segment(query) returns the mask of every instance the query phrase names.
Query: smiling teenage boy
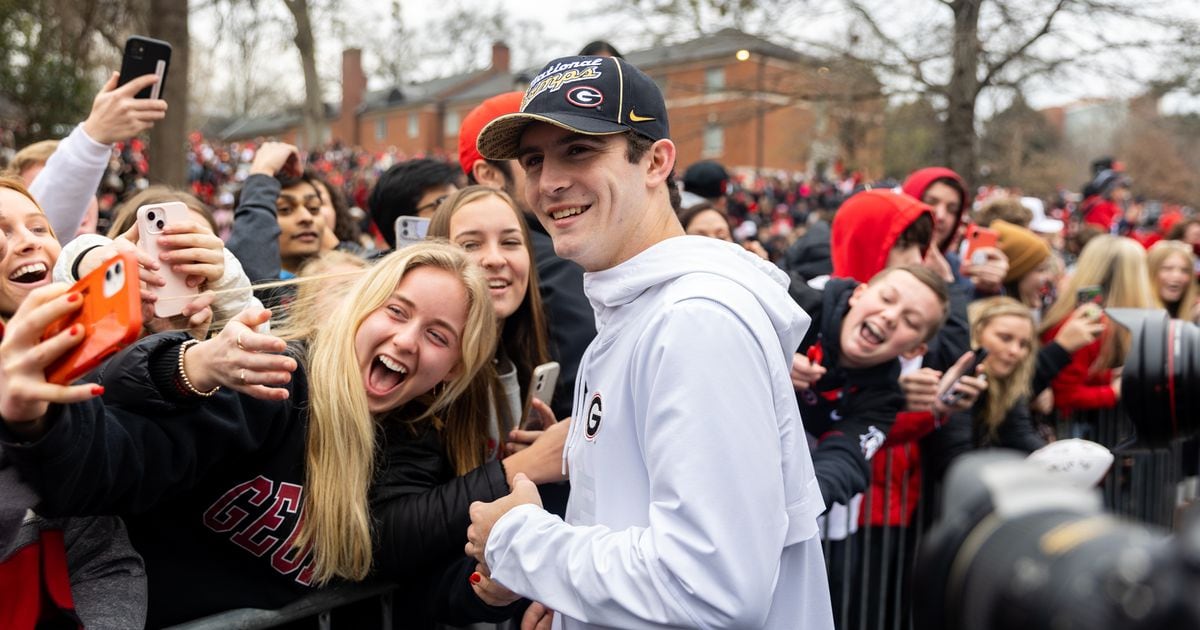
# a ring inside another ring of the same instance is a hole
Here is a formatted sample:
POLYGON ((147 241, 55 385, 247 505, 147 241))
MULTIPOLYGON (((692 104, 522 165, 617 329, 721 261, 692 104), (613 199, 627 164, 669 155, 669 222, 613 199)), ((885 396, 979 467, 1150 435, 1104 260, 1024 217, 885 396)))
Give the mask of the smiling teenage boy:
POLYGON ((684 235, 669 200, 675 157, 663 96, 650 78, 620 59, 575 56, 554 61, 532 81, 519 113, 500 117, 481 131, 478 148, 487 159, 517 159, 527 176, 526 201, 552 237, 556 253, 585 267, 585 289, 596 315, 598 334, 582 358, 576 382, 573 425, 563 455, 573 486, 565 522, 541 509, 533 484, 518 481, 512 495, 490 504, 473 504, 468 550, 495 579, 476 578, 482 595, 498 583, 536 601, 525 621, 545 623, 546 608, 557 611, 556 627, 705 627, 832 628, 832 615, 815 518, 823 509, 787 369, 809 319, 786 295, 787 279, 778 269, 731 243, 684 235))

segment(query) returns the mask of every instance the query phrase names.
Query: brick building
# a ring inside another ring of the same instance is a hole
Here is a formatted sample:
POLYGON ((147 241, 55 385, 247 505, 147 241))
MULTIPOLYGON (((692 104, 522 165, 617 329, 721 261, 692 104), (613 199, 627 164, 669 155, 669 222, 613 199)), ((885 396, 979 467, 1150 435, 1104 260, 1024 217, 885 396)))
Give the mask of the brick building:
MULTIPOLYGON (((664 91, 671 117, 672 136, 678 145, 680 169, 700 159, 716 159, 733 168, 813 172, 840 163, 875 175, 882 172, 882 116, 884 105, 877 80, 867 68, 823 61, 733 29, 726 29, 712 35, 679 44, 632 52, 625 57, 653 78, 664 91)), ((507 46, 495 43, 488 69, 368 92, 359 49, 344 50, 342 64, 342 104, 328 109, 330 138, 377 153, 393 147, 407 154, 456 152, 460 119, 484 99, 506 91, 523 90, 537 67, 513 72, 507 46)), ((227 140, 269 137, 295 141, 300 122, 298 109, 280 114, 237 121, 219 134, 227 140)))

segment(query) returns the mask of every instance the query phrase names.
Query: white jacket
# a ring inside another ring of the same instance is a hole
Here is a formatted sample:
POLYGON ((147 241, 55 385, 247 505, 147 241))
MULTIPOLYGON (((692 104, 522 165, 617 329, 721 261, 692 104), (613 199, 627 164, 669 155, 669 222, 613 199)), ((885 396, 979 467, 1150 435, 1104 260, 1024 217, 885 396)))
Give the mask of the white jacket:
POLYGON ((88 135, 80 124, 62 141, 48 159, 45 166, 29 186, 30 192, 48 218, 59 242, 65 244, 74 238, 88 206, 96 193, 112 154, 111 146, 96 141, 88 135))
POLYGON ((787 278, 781 271, 735 245, 706 237, 669 238, 614 268, 585 275, 585 290, 596 312, 598 334, 583 357, 576 382, 573 422, 564 454, 572 485, 566 523, 531 505, 512 510, 494 525, 485 554, 495 580, 557 611, 555 627, 737 627, 827 629, 833 627, 825 569, 817 536, 816 517, 824 510, 789 374, 792 356, 811 320, 786 294, 787 278))

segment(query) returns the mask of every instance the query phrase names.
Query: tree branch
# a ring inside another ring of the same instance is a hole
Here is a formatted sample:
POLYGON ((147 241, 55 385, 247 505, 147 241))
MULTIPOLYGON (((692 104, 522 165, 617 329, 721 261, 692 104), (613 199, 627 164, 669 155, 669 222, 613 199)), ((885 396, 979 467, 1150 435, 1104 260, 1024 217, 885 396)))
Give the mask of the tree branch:
POLYGON ((985 86, 990 84, 1000 72, 1014 60, 1021 56, 1036 42, 1050 32, 1051 27, 1055 18, 1071 0, 1057 0, 1056 4, 1044 20, 1041 27, 1021 45, 1007 54, 994 64, 990 65, 975 90, 977 96, 985 86))

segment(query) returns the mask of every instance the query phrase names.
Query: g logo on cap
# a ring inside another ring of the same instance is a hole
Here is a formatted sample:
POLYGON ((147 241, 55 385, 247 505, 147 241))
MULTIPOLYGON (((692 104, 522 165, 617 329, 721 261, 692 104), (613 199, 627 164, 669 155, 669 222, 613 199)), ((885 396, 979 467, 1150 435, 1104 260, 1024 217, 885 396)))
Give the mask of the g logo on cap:
POLYGON ((594 108, 599 106, 604 100, 603 94, 596 88, 589 86, 579 86, 568 91, 565 96, 568 102, 575 106, 585 108, 594 108))

